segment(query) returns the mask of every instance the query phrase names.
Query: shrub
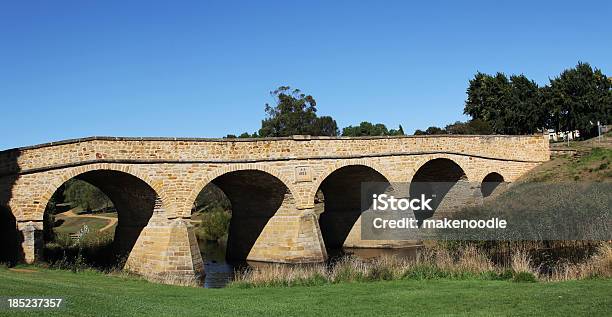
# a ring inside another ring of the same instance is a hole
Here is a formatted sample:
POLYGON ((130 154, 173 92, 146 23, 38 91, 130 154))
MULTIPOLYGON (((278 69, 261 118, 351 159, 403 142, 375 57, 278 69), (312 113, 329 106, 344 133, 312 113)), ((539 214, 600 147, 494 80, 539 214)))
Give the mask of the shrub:
POLYGON ((502 280, 509 280, 513 278, 514 274, 513 270, 507 269, 498 274, 497 279, 502 280))
POLYGON ((105 271, 114 270, 121 268, 124 260, 122 256, 116 254, 113 244, 113 235, 109 233, 101 235, 85 235, 80 242, 72 240, 68 234, 56 234, 55 241, 45 244, 44 251, 45 258, 52 268, 67 269, 74 271, 80 271, 86 268, 97 268, 105 271))
POLYGON ((225 236, 228 232, 231 218, 231 214, 227 211, 218 209, 214 209, 213 211, 207 212, 202 213, 200 226, 197 232, 198 236, 202 239, 213 241, 216 241, 225 236))
POLYGON ((393 280, 394 278, 394 274, 391 268, 387 266, 383 265, 375 265, 370 268, 370 270, 367 279, 371 281, 386 280, 393 280))
POLYGON ((516 273, 515 273, 512 279, 513 282, 535 282, 537 281, 536 277, 533 273, 527 272, 518 272, 516 273))
POLYGON ((365 264, 361 261, 357 259, 349 257, 344 257, 332 265, 332 269, 330 273, 330 278, 331 282, 335 283, 342 282, 351 282, 360 281, 364 280, 365 270, 366 272, 365 264))

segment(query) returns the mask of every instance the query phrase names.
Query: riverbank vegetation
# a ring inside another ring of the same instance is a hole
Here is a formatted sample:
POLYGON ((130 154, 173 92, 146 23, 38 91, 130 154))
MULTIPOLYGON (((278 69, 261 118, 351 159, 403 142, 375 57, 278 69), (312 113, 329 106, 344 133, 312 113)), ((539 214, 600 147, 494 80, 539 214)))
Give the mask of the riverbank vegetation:
POLYGON ((219 241, 220 239, 227 238, 231 217, 231 212, 217 207, 217 208, 201 213, 198 217, 200 221, 196 228, 196 234, 199 239, 209 241, 219 241))
POLYGON ((102 272, 116 272, 121 271, 127 257, 116 252, 113 242, 113 236, 112 232, 100 234, 86 234, 78 239, 74 239, 69 235, 64 233, 56 235, 55 241, 46 243, 44 247, 43 253, 45 257, 41 266, 45 267, 68 270, 75 272, 92 269, 98 270, 102 272))
POLYGON ((223 239, 227 239, 231 217, 231 203, 223 191, 214 184, 210 183, 203 188, 196 198, 192 210, 192 220, 194 220, 196 228, 195 232, 200 240, 211 241, 219 241, 223 239))
POLYGON ((597 246, 594 254, 578 262, 567 259, 557 259, 555 264, 536 262, 533 255, 537 250, 529 251, 527 243, 522 247, 516 246, 509 258, 497 259, 476 246, 465 243, 462 247, 444 247, 440 245, 428 246, 419 251, 415 259, 409 259, 390 256, 366 260, 354 257, 344 257, 327 264, 291 265, 255 266, 238 273, 229 287, 247 287, 307 286, 353 282, 366 282, 386 280, 507 280, 517 282, 558 281, 590 279, 599 278, 608 279, 612 277, 612 244, 602 243, 597 246))

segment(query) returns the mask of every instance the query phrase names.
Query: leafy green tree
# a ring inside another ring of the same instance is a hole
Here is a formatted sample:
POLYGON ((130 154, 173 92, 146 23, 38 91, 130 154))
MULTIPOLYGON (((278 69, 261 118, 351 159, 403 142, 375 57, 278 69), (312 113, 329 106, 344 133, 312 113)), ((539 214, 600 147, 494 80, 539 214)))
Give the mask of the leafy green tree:
POLYGON ((237 137, 240 138, 250 138, 254 136, 248 133, 249 132, 245 132, 241 134, 237 137))
POLYGON ((419 129, 415 130, 414 135, 435 135, 448 134, 446 130, 445 129, 434 126, 430 126, 424 131, 419 129))
POLYGON ((310 95, 305 95, 298 89, 291 90, 290 86, 282 86, 270 93, 277 100, 274 106, 267 104, 265 110, 267 117, 262 121, 262 125, 259 131, 259 136, 264 137, 279 137, 300 134, 307 134, 317 136, 334 136, 338 135, 338 130, 336 122, 330 117, 317 117, 316 112, 316 100, 310 95))
POLYGON ((362 136, 385 136, 400 135, 404 135, 403 129, 400 125, 398 130, 392 129, 388 130, 386 126, 382 123, 374 124, 365 121, 361 122, 359 126, 350 126, 343 128, 342 133, 343 136, 355 137, 362 136))
POLYGON ((486 122, 480 119, 474 119, 466 122, 462 122, 458 121, 452 124, 446 126, 445 129, 448 134, 465 135, 486 135, 493 134, 493 131, 490 125, 486 122))
POLYGON ((521 74, 522 75, 512 75, 510 78, 510 93, 509 108, 503 121, 506 125, 506 133, 511 134, 533 134, 545 126, 548 111, 542 104, 540 89, 534 81, 521 74))
POLYGON ((201 222, 197 231, 199 237, 206 240, 212 241, 216 241, 228 234, 231 217, 231 213, 218 207, 210 211, 201 214, 201 222))
POLYGON ((97 210, 113 206, 111 200, 100 190, 96 187, 84 181, 76 179, 72 179, 65 183, 65 189, 63 193, 64 197, 64 201, 69 202, 74 206, 78 206, 88 211, 97 210))
POLYGON ((228 139, 243 138, 255 138, 259 137, 256 131, 252 134, 247 133, 249 132, 243 132, 243 133, 237 136, 234 134, 229 134, 224 137, 224 138, 228 139))
POLYGON ((208 183, 197 196, 193 206, 193 212, 204 212, 212 210, 216 208, 220 208, 223 210, 231 210, 231 204, 229 200, 223 191, 217 186, 211 183, 208 183))
POLYGON ((412 134, 415 135, 426 135, 425 131, 418 129, 412 134))
POLYGON ((507 77, 502 73, 498 73, 494 76, 478 72, 472 80, 470 80, 467 92, 468 97, 465 104, 464 113, 469 115, 474 119, 480 119, 490 124, 495 132, 500 133, 504 133, 506 128, 506 114, 509 108, 510 83, 507 77))
POLYGON ((390 134, 391 132, 393 135, 405 135, 402 125, 400 124, 397 131, 393 129, 390 130, 390 134), (394 132, 395 131, 396 131, 395 134, 393 134, 394 132))
POLYGON ((361 122, 359 126, 349 126, 344 128, 342 132, 343 137, 344 136, 356 137, 361 136, 382 136, 388 134, 388 130, 384 124, 373 124, 369 122, 363 121, 365 122, 361 122))
POLYGON ((316 119, 312 128, 312 135, 331 136, 336 136, 340 133, 336 121, 330 116, 321 116, 316 119))
POLYGON ((437 135, 448 134, 447 131, 441 128, 434 126, 430 126, 432 127, 428 127, 425 131, 425 134, 430 135, 437 135))
POLYGON ((603 124, 610 124, 612 120, 612 82, 598 69, 594 69, 587 63, 579 62, 576 67, 563 71, 558 77, 551 79, 549 87, 543 90, 544 104, 551 112, 549 120, 550 127, 561 131, 569 131, 578 130, 585 136, 597 134, 595 122, 599 121, 603 124))
POLYGON ((535 82, 522 75, 513 75, 508 78, 504 73, 498 73, 494 76, 489 75, 478 72, 470 82, 467 91, 468 97, 465 104, 464 113, 469 115, 474 119, 482 120, 491 126, 493 132, 503 134, 529 134, 534 133, 546 124, 548 113, 546 108, 542 105, 540 89, 535 82))

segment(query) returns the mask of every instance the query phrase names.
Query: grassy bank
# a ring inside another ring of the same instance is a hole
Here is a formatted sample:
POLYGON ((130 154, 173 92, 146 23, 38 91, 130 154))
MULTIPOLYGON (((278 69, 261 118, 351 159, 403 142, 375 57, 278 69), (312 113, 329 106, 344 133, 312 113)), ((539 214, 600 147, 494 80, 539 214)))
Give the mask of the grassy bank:
MULTIPOLYGON (((298 315, 302 316, 327 315, 446 315, 450 314, 478 316, 503 315, 607 315, 612 304, 612 280, 592 280, 538 283, 516 283, 505 281, 468 280, 454 281, 448 280, 398 281, 330 284, 321 286, 284 288, 278 287, 247 289, 228 288, 215 290, 154 284, 130 277, 107 276, 97 272, 72 273, 67 271, 42 269, 34 267, 21 267, 19 271, 0 268, 0 296, 61 296, 66 298, 68 307, 48 315, 89 315, 93 316, 134 315, 158 316, 165 315, 213 315, 218 316, 233 315, 298 315)), ((15 315, 39 315, 41 312, 23 312, 15 315)))

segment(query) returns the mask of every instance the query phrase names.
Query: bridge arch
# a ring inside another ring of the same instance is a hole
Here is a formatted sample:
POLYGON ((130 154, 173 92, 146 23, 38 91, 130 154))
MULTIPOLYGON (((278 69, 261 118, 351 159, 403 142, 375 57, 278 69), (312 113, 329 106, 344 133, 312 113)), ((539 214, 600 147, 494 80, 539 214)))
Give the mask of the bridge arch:
POLYGON ((391 186, 389 179, 371 165, 355 163, 345 164, 335 169, 322 178, 315 189, 315 196, 311 196, 313 202, 316 197, 316 193, 320 191, 323 197, 323 209, 319 211, 319 224, 325 247, 332 250, 342 248, 345 244, 352 245, 360 244, 360 230, 358 221, 363 211, 367 209, 370 195, 362 195, 361 183, 366 182, 374 182, 378 185, 372 187, 373 193, 381 193, 391 186))
POLYGON ((418 198, 423 195, 427 198, 432 198, 431 204, 432 210, 415 212, 415 217, 419 220, 423 220, 432 217, 435 212, 447 212, 457 208, 463 207, 466 203, 471 202, 474 192, 469 182, 466 172, 456 161, 446 157, 437 157, 428 160, 417 169, 411 179, 409 189, 410 193, 410 197, 418 198))
POLYGON ((418 164, 414 174, 412 176, 411 182, 420 181, 447 182, 463 179, 467 180, 468 176, 464 168, 459 163, 452 159, 447 157, 437 157, 424 160, 418 164))
POLYGON ((67 169, 66 171, 61 171, 57 176, 53 177, 43 193, 40 197, 40 202, 34 211, 35 219, 42 220, 47 204, 55 192, 65 183, 69 180, 85 173, 97 171, 110 171, 127 174, 141 181, 150 187, 161 201, 161 208, 167 211, 172 210, 172 206, 160 182, 155 182, 147 175, 133 168, 129 165, 124 165, 108 163, 96 163, 67 169))
POLYGON ((226 165, 206 174, 204 178, 196 182, 192 187, 187 197, 178 212, 182 214, 183 217, 188 217, 190 214, 192 205, 195 200, 204 187, 220 176, 233 172, 250 170, 263 172, 269 174, 282 182, 289 190, 292 193, 296 192, 292 186, 292 182, 278 171, 275 169, 265 165, 259 164, 246 164, 242 165, 226 165))
MULTIPOLYGON (((94 186, 110 199, 117 213, 117 224, 114 230, 114 236, 112 244, 112 254, 97 255, 104 263, 95 263, 103 265, 115 265, 114 261, 122 258, 131 252, 142 231, 147 225, 152 216, 159 199, 158 192, 149 184, 150 180, 144 175, 137 175, 127 168, 121 168, 107 164, 95 164, 95 165, 76 168, 62 174, 53 184, 45 195, 51 197, 59 190, 60 186, 72 179, 81 180, 94 186)), ((44 204, 39 204, 45 208, 40 211, 43 218, 51 198, 44 200, 44 204)))
POLYGON ((226 258, 234 260, 257 259, 265 249, 260 246, 256 247, 256 243, 265 244, 265 238, 259 238, 273 217, 280 215, 292 215, 297 212, 293 192, 281 175, 272 169, 259 166, 231 166, 216 171, 212 173, 194 189, 198 193, 189 195, 190 207, 197 198, 199 193, 209 184, 213 184, 223 192, 231 204, 231 217, 226 248, 226 258))
POLYGON ((483 198, 485 198, 492 195, 495 191, 501 184, 505 182, 505 178, 500 173, 496 172, 489 172, 483 179, 481 183, 481 191, 483 198))
POLYGON ((343 160, 335 164, 330 168, 326 169, 319 175, 317 177, 315 181, 310 188, 312 190, 306 197, 306 201, 302 203, 309 207, 315 199, 318 191, 320 187, 324 180, 328 178, 331 174, 339 170, 344 167, 351 166, 362 166, 367 167, 371 169, 384 177, 388 181, 393 180, 386 172, 383 168, 374 164, 367 160, 343 160))
POLYGON ((407 175, 407 181, 411 182, 419 170, 420 170, 426 165, 435 160, 444 160, 452 162, 462 170, 467 180, 472 181, 477 181, 480 176, 476 175, 475 171, 472 170, 467 162, 473 158, 471 157, 465 157, 449 154, 438 154, 434 155, 428 155, 420 157, 414 164, 414 168, 411 175, 407 175))

